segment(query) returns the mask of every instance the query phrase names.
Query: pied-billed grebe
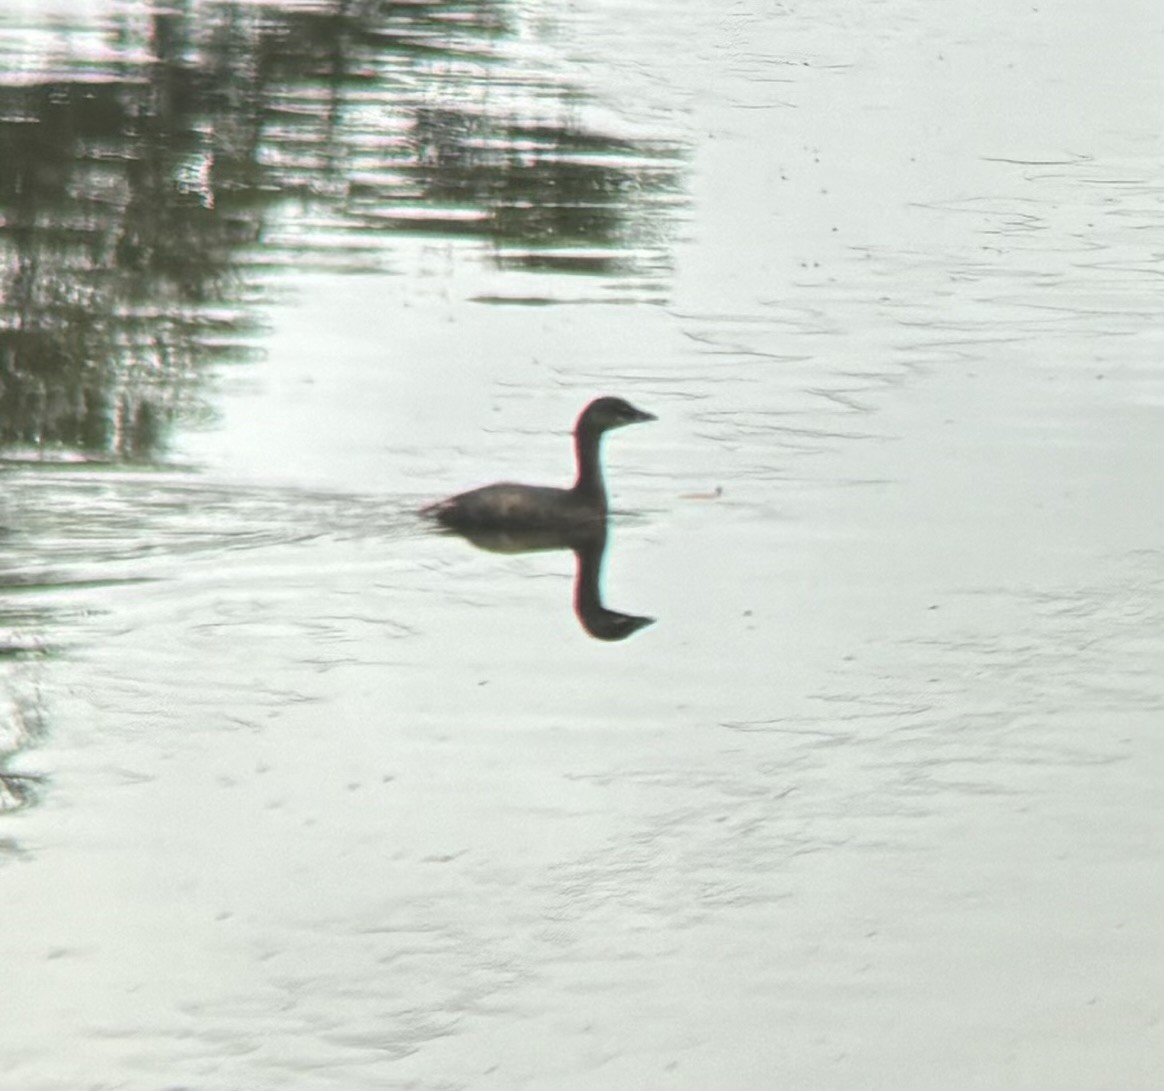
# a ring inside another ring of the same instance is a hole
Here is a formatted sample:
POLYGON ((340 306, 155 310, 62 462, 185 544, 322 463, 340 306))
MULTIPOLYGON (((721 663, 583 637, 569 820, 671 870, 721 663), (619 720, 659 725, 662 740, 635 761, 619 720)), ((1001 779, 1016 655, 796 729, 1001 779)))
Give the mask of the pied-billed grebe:
POLYGON ((591 402, 580 414, 573 432, 577 464, 577 478, 573 487, 568 489, 507 483, 494 484, 456 495, 422 509, 422 513, 435 519, 445 527, 458 532, 489 530, 567 530, 605 519, 607 503, 600 458, 600 444, 604 432, 633 423, 655 420, 654 415, 638 409, 621 398, 601 397, 591 402))

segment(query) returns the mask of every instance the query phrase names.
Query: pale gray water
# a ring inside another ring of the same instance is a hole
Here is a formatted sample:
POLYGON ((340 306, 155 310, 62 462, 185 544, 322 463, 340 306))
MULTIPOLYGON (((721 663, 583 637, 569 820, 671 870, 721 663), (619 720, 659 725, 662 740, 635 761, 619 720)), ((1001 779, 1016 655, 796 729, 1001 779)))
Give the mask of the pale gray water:
MULTIPOLYGON (((1164 16, 1151 4, 949 8, 920 2, 663 6, 643 3, 384 6, 350 37, 346 80, 309 80, 334 50, 270 60, 259 151, 212 109, 172 178, 190 187, 197 293, 178 244, 161 267, 180 297, 97 280, 88 299, 103 321, 64 321, 91 360, 118 359, 107 385, 147 423, 88 442, 95 415, 44 410, 33 394, 7 427, 0 499, 6 815, 0 816, 0 1087, 123 1088, 1156 1088, 1161 1066, 1161 775, 1164 771, 1164 381, 1159 296, 1164 234, 1159 65, 1164 16), (411 513, 422 501, 497 478, 566 482, 572 418, 593 394, 618 392, 661 418, 612 435, 606 451, 617 517, 604 575, 608 604, 659 621, 618 645, 588 640, 570 610, 573 559, 561 552, 502 557, 427 532, 411 513)), ((13 87, 112 62, 100 4, 0 19, 13 87)), ((77 223, 34 251, 71 286, 90 255, 69 250, 77 223)), ((109 208, 123 190, 87 143, 109 208)), ((159 215, 158 252, 177 228, 159 215)))

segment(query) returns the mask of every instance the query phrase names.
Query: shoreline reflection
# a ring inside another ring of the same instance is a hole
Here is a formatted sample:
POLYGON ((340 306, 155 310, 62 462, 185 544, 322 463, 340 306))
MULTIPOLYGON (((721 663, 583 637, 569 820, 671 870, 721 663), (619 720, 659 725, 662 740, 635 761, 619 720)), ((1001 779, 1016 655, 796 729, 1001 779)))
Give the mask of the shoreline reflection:
POLYGON ((434 239, 457 246, 461 261, 497 272, 478 301, 533 302, 584 295, 611 301, 665 295, 671 274, 670 238, 684 200, 686 146, 659 131, 628 138, 602 121, 586 88, 562 77, 552 33, 526 41, 522 14, 505 3, 434 0, 423 4, 269 3, 257 6, 202 0, 179 6, 112 0, 106 15, 76 13, 45 37, 41 17, 0 14, 0 450, 72 451, 144 465, 164 460, 172 431, 213 420, 216 409, 207 370, 261 352, 262 306, 276 276, 289 268, 408 275, 420 247, 434 239))

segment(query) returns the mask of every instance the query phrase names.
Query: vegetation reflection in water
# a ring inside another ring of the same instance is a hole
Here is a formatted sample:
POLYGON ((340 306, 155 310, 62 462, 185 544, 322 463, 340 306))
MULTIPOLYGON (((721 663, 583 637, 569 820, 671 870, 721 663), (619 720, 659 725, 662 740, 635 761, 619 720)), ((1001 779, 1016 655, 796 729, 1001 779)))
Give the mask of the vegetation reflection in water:
MULTIPOLYGON (((407 274, 415 240, 433 237, 502 277, 496 299, 526 303, 575 298, 662 298, 667 286, 669 237, 681 205, 685 148, 670 136, 628 137, 592 120, 595 106, 530 22, 538 12, 496 0, 392 3, 381 0, 247 4, 197 0, 178 6, 108 0, 104 5, 0 11, 0 487, 0 587, 11 606, 0 612, 0 669, 8 692, 0 738, 0 767, 37 735, 43 714, 28 702, 36 684, 19 680, 51 651, 49 573, 30 582, 26 574, 55 549, 35 507, 13 499, 31 494, 28 476, 57 462, 83 462, 90 474, 161 463, 175 428, 195 426, 214 415, 207 366, 245 360, 258 349, 262 305, 274 275, 289 267, 407 274)), ((606 535, 574 546, 579 560, 579 610, 600 631, 608 615, 596 591, 606 535)), ((0 771, 0 809, 27 802, 34 782, 0 771)), ((69 485, 68 474, 50 473, 56 497, 69 485)))
POLYGON ((435 235, 467 244, 473 256, 504 270, 586 274, 608 298, 662 290, 667 274, 667 237, 681 182, 681 147, 669 140, 627 140, 586 127, 586 96, 542 59, 514 47, 518 15, 505 3, 351 3, 251 6, 208 1, 180 8, 113 5, 98 25, 51 26, 67 53, 45 53, 45 25, 0 18, 0 445, 147 461, 159 457, 173 423, 211 412, 198 393, 205 363, 245 355, 256 323, 264 269, 313 261, 324 267, 392 269, 394 237, 435 235))

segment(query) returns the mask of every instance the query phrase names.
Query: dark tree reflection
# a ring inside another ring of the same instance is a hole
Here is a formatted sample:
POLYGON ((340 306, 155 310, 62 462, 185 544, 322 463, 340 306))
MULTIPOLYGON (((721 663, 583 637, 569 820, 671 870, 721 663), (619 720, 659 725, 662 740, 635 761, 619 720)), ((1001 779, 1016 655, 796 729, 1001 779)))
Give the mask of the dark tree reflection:
POLYGON ((463 239, 500 268, 600 276, 614 295, 621 284, 664 283, 667 272, 666 242, 680 194, 683 149, 673 142, 618 139, 586 127, 584 96, 558 73, 507 53, 518 15, 507 3, 339 1, 312 6, 188 1, 154 9, 128 4, 101 24, 52 29, 71 51, 57 57, 34 45, 36 26, 10 29, 0 15, 0 451, 64 450, 96 458, 148 461, 160 457, 173 422, 210 411, 199 392, 207 364, 249 351, 266 268, 297 262, 367 267, 402 234, 463 239), (284 230, 289 210, 321 230, 284 230))

